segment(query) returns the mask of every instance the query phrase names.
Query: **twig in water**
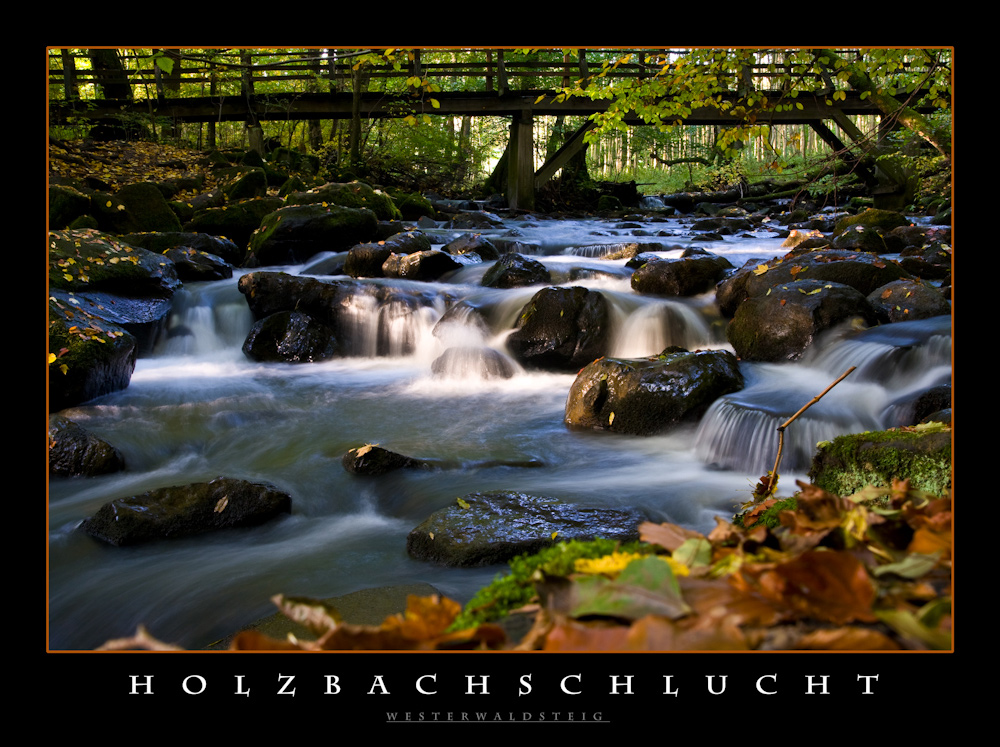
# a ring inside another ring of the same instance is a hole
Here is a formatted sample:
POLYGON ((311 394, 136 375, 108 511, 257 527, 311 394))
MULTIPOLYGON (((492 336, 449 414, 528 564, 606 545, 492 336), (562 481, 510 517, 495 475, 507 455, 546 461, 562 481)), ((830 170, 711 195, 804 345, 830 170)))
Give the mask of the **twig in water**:
POLYGON ((761 484, 755 492, 756 496, 763 498, 775 492, 784 445, 784 431, 795 419, 811 406, 817 402, 835 386, 855 370, 856 366, 851 366, 820 393, 802 407, 794 414, 777 428, 779 436, 777 455, 773 470, 766 476, 761 479, 761 484))

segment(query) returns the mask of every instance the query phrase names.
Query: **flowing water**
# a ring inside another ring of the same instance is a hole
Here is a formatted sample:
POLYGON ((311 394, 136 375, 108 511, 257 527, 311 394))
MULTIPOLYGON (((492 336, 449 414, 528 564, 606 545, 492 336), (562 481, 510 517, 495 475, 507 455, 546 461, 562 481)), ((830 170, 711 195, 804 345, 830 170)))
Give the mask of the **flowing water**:
MULTIPOLYGON (((539 288, 496 290, 479 285, 487 264, 468 265, 437 282, 418 285, 440 299, 409 315, 357 300, 353 355, 315 364, 263 364, 248 360, 240 349, 253 321, 234 279, 187 285, 175 298, 170 335, 152 356, 140 359, 128 388, 62 412, 121 450, 129 468, 121 474, 49 481, 49 636, 52 650, 90 649, 111 638, 129 635, 141 624, 159 639, 198 649, 275 610, 269 599, 276 594, 330 597, 381 585, 426 582, 461 603, 505 568, 451 569, 409 558, 404 547, 407 533, 434 511, 470 492, 509 489, 593 505, 638 507, 651 518, 706 532, 747 500, 758 477, 774 466, 778 426, 852 364, 859 368, 788 429, 781 472, 786 491, 804 476, 815 442, 843 434, 897 425, 905 416, 907 395, 951 380, 951 334, 949 317, 830 336, 798 364, 741 364, 747 388, 719 400, 699 423, 650 438, 568 430, 563 423, 564 403, 574 375, 519 370, 510 378, 484 378, 461 365, 434 376, 430 364, 451 345, 490 346, 501 352, 517 313, 539 288), (292 495, 292 514, 259 527, 125 548, 107 546, 76 530, 80 522, 109 500, 165 486, 205 481, 221 475, 271 482, 292 495), (439 471, 405 470, 377 477, 350 476, 339 461, 347 449, 371 442, 410 456, 458 463, 439 471), (458 313, 433 333, 446 308, 445 297, 463 299, 486 314, 488 326, 467 323, 458 313), (375 355, 379 324, 392 342, 389 354, 375 355), (537 466, 483 466, 486 462, 528 462, 537 466)), ((702 247, 725 256, 738 268, 747 259, 782 255, 781 239, 767 232, 712 243, 694 242, 679 220, 644 222, 639 232, 596 221, 510 221, 486 235, 517 234, 521 252, 547 264, 555 285, 583 285, 605 293, 614 310, 615 336, 610 355, 632 357, 656 354, 670 344, 696 349, 728 347, 712 294, 683 300, 641 297, 631 292, 625 260, 602 260, 605 247, 624 240, 702 247)), ((438 246, 464 231, 428 230, 438 246)), ((307 275, 315 261, 301 267, 266 268, 307 275)))

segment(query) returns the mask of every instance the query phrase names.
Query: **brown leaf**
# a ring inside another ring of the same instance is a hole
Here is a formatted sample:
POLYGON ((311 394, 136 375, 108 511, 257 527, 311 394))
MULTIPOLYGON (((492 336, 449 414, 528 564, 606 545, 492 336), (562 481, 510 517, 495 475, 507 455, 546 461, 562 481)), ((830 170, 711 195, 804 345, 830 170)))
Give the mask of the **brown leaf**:
POLYGON ((640 539, 644 542, 657 545, 671 552, 675 551, 679 547, 688 539, 698 539, 703 538, 703 534, 669 523, 656 524, 651 522, 645 522, 639 525, 640 539))
POLYGON ((771 570, 762 573, 759 580, 762 593, 772 600, 779 601, 802 616, 842 624, 857 620, 871 622, 876 620, 871 610, 876 591, 862 563, 850 553, 818 550, 809 550, 790 560, 778 564, 771 570))

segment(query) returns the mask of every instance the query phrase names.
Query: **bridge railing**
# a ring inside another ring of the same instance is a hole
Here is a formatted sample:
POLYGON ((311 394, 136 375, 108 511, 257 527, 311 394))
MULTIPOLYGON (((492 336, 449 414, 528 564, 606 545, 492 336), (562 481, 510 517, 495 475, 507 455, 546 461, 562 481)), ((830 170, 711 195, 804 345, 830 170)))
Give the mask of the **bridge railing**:
MULTIPOLYGON (((278 83, 283 91, 352 90, 359 71, 365 75, 369 86, 401 91, 417 82, 434 84, 443 91, 469 91, 505 93, 510 90, 551 90, 600 73, 613 80, 652 77, 668 61, 688 51, 679 49, 615 49, 543 50, 431 48, 386 50, 322 49, 118 49, 116 59, 104 67, 87 50, 54 48, 49 50, 50 99, 56 100, 117 98, 104 93, 110 82, 129 98, 142 99, 189 95, 222 95, 266 89, 278 83), (169 60, 170 64, 157 64, 157 60, 169 60)), ((775 79, 792 71, 794 50, 760 50, 748 64, 730 72, 733 86, 741 81, 758 90, 772 90, 775 79)), ((845 86, 834 77, 823 81, 810 71, 800 70, 798 76, 836 88, 845 86)), ((853 56, 857 50, 838 50, 842 56, 853 56)), ((916 72, 912 66, 895 74, 916 72)))

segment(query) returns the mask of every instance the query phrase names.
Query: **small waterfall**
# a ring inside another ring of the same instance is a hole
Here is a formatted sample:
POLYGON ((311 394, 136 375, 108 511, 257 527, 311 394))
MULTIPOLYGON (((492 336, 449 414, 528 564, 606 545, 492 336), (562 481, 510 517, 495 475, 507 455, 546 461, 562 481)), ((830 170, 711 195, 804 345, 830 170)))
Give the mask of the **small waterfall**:
POLYGON ((340 325, 344 354, 353 357, 404 357, 433 352, 428 348, 433 345, 432 331, 443 312, 443 302, 425 304, 406 296, 383 298, 379 297, 377 287, 373 285, 361 292, 353 294, 340 310, 340 325))
POLYGON ((658 354, 673 344, 690 350, 708 347, 712 338, 712 332, 707 322, 698 310, 680 300, 651 298, 610 292, 604 292, 612 310, 613 325, 612 330, 613 338, 609 354, 616 357, 642 357, 658 354))
POLYGON ((841 435, 898 426, 907 413, 914 398, 931 387, 951 383, 951 359, 950 317, 884 325, 857 333, 838 332, 821 340, 815 349, 796 364, 743 364, 748 385, 741 391, 718 399, 699 423, 695 444, 696 455, 705 462, 724 468, 752 472, 771 469, 777 450, 777 427, 828 386, 830 382, 853 365, 857 369, 796 420, 784 433, 783 471, 807 470, 818 442, 841 435))
POLYGON ((221 281, 213 283, 189 283, 175 295, 165 336, 157 343, 156 356, 190 356, 223 352, 242 345, 253 323, 253 318, 245 299, 239 292, 235 282, 227 283, 221 281))
MULTIPOLYGON (((719 399, 709 408, 698 427, 694 448, 699 459, 715 467, 761 475, 773 467, 778 447, 778 427, 814 396, 817 391, 812 395, 803 394, 794 398, 784 391, 744 392, 719 399)), ((877 429, 879 424, 862 410, 856 411, 846 408, 820 410, 817 404, 785 430, 781 472, 808 470, 817 443, 847 433, 877 429)))

